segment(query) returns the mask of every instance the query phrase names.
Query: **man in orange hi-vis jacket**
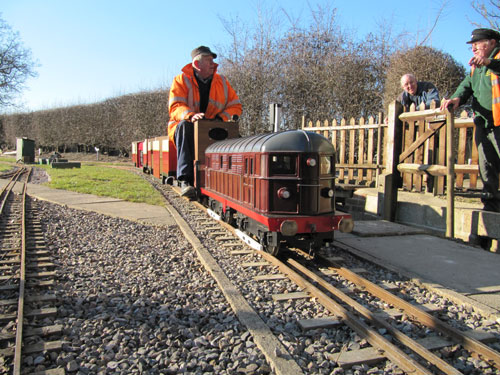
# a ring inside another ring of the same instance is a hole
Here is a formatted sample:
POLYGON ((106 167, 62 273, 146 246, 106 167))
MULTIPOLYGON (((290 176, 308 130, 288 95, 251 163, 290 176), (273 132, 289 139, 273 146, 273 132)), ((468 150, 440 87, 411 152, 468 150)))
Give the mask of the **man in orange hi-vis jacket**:
POLYGON ((205 46, 200 46, 191 52, 192 62, 183 67, 182 73, 175 77, 170 89, 169 100, 169 115, 168 134, 170 139, 175 145, 177 149, 177 179, 181 181, 182 195, 190 197, 194 195, 193 181, 194 177, 193 165, 194 153, 194 129, 193 122, 202 119, 215 119, 225 121, 238 119, 242 112, 242 108, 239 98, 227 79, 216 72, 218 64, 213 61, 218 56, 205 46))

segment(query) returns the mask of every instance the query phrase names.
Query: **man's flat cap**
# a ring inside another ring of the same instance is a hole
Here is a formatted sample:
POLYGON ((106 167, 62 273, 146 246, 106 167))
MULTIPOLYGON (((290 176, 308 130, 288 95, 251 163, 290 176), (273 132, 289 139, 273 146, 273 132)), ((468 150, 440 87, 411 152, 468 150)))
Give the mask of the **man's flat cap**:
POLYGON ((484 28, 480 28, 472 31, 471 40, 466 43, 470 44, 480 40, 491 39, 500 40, 500 34, 498 31, 491 29, 484 28))
POLYGON ((211 51, 209 47, 203 46, 201 46, 196 48, 191 52, 191 56, 193 60, 197 55, 210 55, 214 57, 212 58, 216 58, 217 56, 217 55, 211 51))

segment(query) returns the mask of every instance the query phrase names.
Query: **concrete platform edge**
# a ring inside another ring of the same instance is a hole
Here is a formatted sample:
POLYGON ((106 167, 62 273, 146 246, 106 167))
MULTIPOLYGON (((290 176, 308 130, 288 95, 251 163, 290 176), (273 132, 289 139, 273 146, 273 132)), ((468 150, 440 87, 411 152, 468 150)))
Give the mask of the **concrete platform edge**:
MULTIPOLYGON (((444 199, 423 193, 414 193, 402 191, 398 191, 398 206, 396 214, 396 222, 423 229, 438 236, 444 236, 446 229, 446 203, 444 199)), ((479 237, 486 237, 496 241, 500 241, 500 226, 496 225, 500 217, 499 213, 482 211, 482 204, 455 201, 455 224, 454 228, 455 238, 471 244, 479 245, 479 237)), ((349 202, 347 207, 355 220, 380 219, 382 215, 383 193, 377 188, 363 188, 355 191, 353 197, 349 202)))
POLYGON ((363 251, 343 242, 338 240, 334 240, 334 244, 338 246, 342 249, 370 262, 374 263, 383 268, 406 277, 412 281, 433 292, 456 303, 462 304, 490 318, 496 319, 500 319, 500 311, 484 304, 470 297, 452 290, 434 282, 422 278, 414 273, 399 269, 385 262, 381 259, 364 252, 363 251))

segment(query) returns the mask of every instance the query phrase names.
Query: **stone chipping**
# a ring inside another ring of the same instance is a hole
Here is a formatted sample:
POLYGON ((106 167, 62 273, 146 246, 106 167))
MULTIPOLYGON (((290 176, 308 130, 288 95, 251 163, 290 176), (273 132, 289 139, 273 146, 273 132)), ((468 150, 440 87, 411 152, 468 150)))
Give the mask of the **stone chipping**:
MULTIPOLYGON (((39 201, 37 205, 44 228, 47 245, 58 264, 58 281, 56 291, 60 308, 54 324, 63 324, 63 351, 24 358, 25 364, 34 372, 59 366, 72 374, 274 374, 271 367, 253 341, 251 334, 239 322, 216 284, 197 259, 195 252, 176 226, 150 226, 39 201)), ((336 360, 341 352, 369 347, 368 343, 346 326, 303 332, 298 326, 297 320, 329 316, 328 311, 313 301, 301 300, 274 302, 270 295, 301 290, 287 279, 276 282, 255 282, 253 276, 273 272, 269 267, 243 269, 240 262, 261 260, 255 254, 235 257, 200 230, 197 235, 260 316, 269 326, 306 374, 402 374, 400 370, 388 361, 374 365, 358 365, 348 369, 339 368, 336 360)), ((349 267, 365 267, 371 279, 392 282, 401 288, 406 299, 419 303, 434 303, 444 307, 440 317, 460 329, 479 328, 492 332, 500 339, 499 322, 479 315, 470 308, 459 306, 386 270, 353 257, 332 247, 326 250, 333 254, 345 257, 349 267)), ((456 346, 439 353, 465 374, 500 374, 498 370, 456 346)), ((413 331, 412 323, 403 321, 400 328, 413 331)), ((384 308, 383 302, 369 301, 384 308)), ((190 225, 197 231, 197 224, 191 221, 190 225)), ((183 200, 171 200, 177 206, 183 200)), ((497 342, 491 346, 498 350, 500 346, 497 342)))
POLYGON ((25 360, 33 365, 33 370, 40 371, 55 365, 64 367, 68 373, 85 374, 251 374, 272 373, 263 356, 256 348, 248 331, 241 325, 213 280, 198 261, 192 249, 176 227, 148 226, 129 221, 63 207, 40 201, 37 205, 46 234, 46 243, 58 265, 58 285, 56 291, 58 298, 59 310, 55 323, 64 325, 63 351, 56 356, 47 354, 36 366, 32 357, 25 360))

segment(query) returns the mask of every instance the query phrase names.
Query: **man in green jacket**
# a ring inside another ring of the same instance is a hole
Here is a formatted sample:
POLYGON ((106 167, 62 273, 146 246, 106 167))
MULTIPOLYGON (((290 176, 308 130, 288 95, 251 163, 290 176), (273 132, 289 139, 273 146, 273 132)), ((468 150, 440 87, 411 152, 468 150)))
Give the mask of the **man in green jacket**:
POLYGON ((450 106, 454 109, 463 104, 472 96, 472 107, 475 113, 474 122, 476 128, 475 141, 478 148, 479 158, 479 169, 481 178, 483 182, 482 202, 486 211, 500 212, 499 176, 500 172, 500 78, 500 33, 495 30, 482 28, 473 30, 471 38, 467 43, 472 45, 473 56, 469 62, 472 74, 464 79, 450 99, 443 99, 441 107, 442 111, 450 106))

